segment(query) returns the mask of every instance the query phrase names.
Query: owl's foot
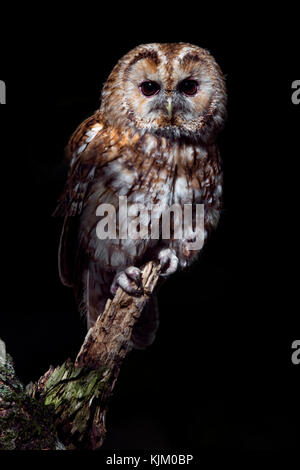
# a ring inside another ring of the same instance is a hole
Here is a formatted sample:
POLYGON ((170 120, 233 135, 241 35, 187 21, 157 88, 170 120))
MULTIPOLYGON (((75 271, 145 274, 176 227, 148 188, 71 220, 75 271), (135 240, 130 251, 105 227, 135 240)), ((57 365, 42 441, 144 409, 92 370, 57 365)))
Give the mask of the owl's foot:
POLYGON ((118 272, 115 276, 110 289, 111 293, 114 295, 119 287, 129 294, 134 295, 141 295, 143 291, 142 288, 142 283, 141 272, 139 268, 131 266, 122 271, 118 272))
POLYGON ((161 276, 165 277, 170 275, 177 271, 179 261, 174 251, 168 248, 161 250, 158 255, 158 259, 160 263, 162 269, 161 270, 161 276))

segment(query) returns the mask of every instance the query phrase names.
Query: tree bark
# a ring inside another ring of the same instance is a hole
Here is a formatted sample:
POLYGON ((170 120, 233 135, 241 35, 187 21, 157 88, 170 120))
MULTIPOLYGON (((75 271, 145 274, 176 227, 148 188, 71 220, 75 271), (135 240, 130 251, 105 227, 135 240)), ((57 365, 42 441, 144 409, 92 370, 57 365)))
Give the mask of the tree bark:
POLYGON ((42 376, 36 384, 30 383, 25 393, 24 388, 15 376, 10 359, 0 361, 0 448, 22 448, 25 443, 21 428, 23 424, 17 425, 13 435, 9 432, 13 425, 13 418, 6 412, 13 402, 15 410, 25 413, 30 422, 34 415, 33 404, 39 404, 41 412, 36 418, 41 429, 48 426, 48 431, 37 443, 32 434, 29 439, 26 448, 40 448, 51 449, 55 448, 78 449, 97 449, 101 447, 106 434, 105 419, 109 399, 117 379, 123 361, 126 355, 131 349, 130 341, 133 328, 158 281, 161 266, 149 261, 142 271, 142 294, 138 296, 129 295, 119 288, 113 300, 108 300, 104 311, 95 324, 88 332, 81 348, 74 363, 69 360, 57 368, 50 367, 48 371, 42 376), (25 403, 31 404, 27 409, 25 403), (11 390, 12 396, 6 391, 11 390), (4 417, 3 426, 1 421, 4 417))
POLYGON ((0 340, 0 450, 29 450, 33 449, 40 450, 51 450, 58 449, 59 445, 56 438, 56 433, 51 410, 42 403, 28 396, 24 387, 15 375, 14 367, 12 358, 7 354, 4 342, 0 340))

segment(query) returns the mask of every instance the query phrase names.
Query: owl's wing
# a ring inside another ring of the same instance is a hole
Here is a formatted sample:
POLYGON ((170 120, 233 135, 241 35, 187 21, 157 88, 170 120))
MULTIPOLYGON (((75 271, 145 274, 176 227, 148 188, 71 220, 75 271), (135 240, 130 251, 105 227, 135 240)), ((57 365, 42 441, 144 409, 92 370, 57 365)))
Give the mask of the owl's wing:
POLYGON ((64 191, 60 197, 53 215, 56 216, 73 216, 80 213, 82 208, 82 202, 87 184, 93 177, 93 166, 90 167, 90 158, 85 158, 88 150, 90 149, 92 141, 103 128, 100 112, 96 112, 95 114, 84 121, 76 130, 71 137, 66 149, 66 157, 69 167, 69 172, 64 191))
POLYGON ((81 124, 71 137, 66 150, 66 156, 69 162, 69 175, 63 193, 59 199, 56 209, 53 215, 64 217, 64 221, 59 246, 59 272, 62 282, 66 285, 70 287, 74 285, 74 278, 78 268, 82 263, 82 254, 78 252, 77 242, 79 217, 81 213, 89 186, 94 179, 96 173, 96 169, 101 166, 101 160, 103 153, 103 149, 106 143, 107 138, 107 134, 102 135, 103 126, 100 113, 98 112, 81 124))

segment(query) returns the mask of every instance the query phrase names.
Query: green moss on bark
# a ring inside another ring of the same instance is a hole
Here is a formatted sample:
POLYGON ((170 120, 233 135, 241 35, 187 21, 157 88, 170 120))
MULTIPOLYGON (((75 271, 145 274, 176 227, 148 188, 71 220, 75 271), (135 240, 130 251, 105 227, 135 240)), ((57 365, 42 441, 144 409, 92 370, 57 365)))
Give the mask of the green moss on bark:
POLYGON ((5 450, 29 450, 52 449, 56 449, 56 435, 52 417, 51 409, 43 403, 31 398, 27 395, 23 386, 15 374, 12 358, 7 354, 5 364, 0 364, 0 449, 5 450))
POLYGON ((59 433, 61 429, 63 436, 69 435, 67 446, 72 449, 74 442, 79 443, 85 441, 90 430, 90 421, 94 415, 95 409, 101 403, 102 407, 106 402, 108 393, 111 386, 111 375, 104 367, 97 370, 91 370, 84 367, 75 367, 72 362, 68 361, 61 366, 55 369, 47 382, 42 394, 45 404, 52 407, 56 420, 56 427, 59 433))

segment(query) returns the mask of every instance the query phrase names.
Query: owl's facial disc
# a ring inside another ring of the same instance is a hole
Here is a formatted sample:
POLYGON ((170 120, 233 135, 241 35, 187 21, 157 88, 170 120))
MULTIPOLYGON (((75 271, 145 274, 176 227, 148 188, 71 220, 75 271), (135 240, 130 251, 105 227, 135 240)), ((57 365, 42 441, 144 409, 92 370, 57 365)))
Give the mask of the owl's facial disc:
POLYGON ((162 60, 158 62, 149 57, 143 57, 131 66, 127 76, 127 86, 125 92, 125 97, 130 114, 136 127, 150 132, 159 133, 169 137, 191 136, 196 137, 201 137, 202 125, 211 111, 216 91, 210 72, 206 63, 201 60, 193 60, 188 64, 174 59, 172 65, 162 60))
POLYGON ((124 126, 129 125, 137 130, 162 134, 168 137, 180 138, 181 136, 197 138, 208 137, 221 127, 225 116, 226 93, 222 74, 212 56, 205 50, 189 44, 177 43, 179 44, 152 44, 142 45, 131 51, 121 59, 108 81, 108 86, 104 88, 102 105, 103 109, 108 109, 109 121, 115 125, 124 126))

